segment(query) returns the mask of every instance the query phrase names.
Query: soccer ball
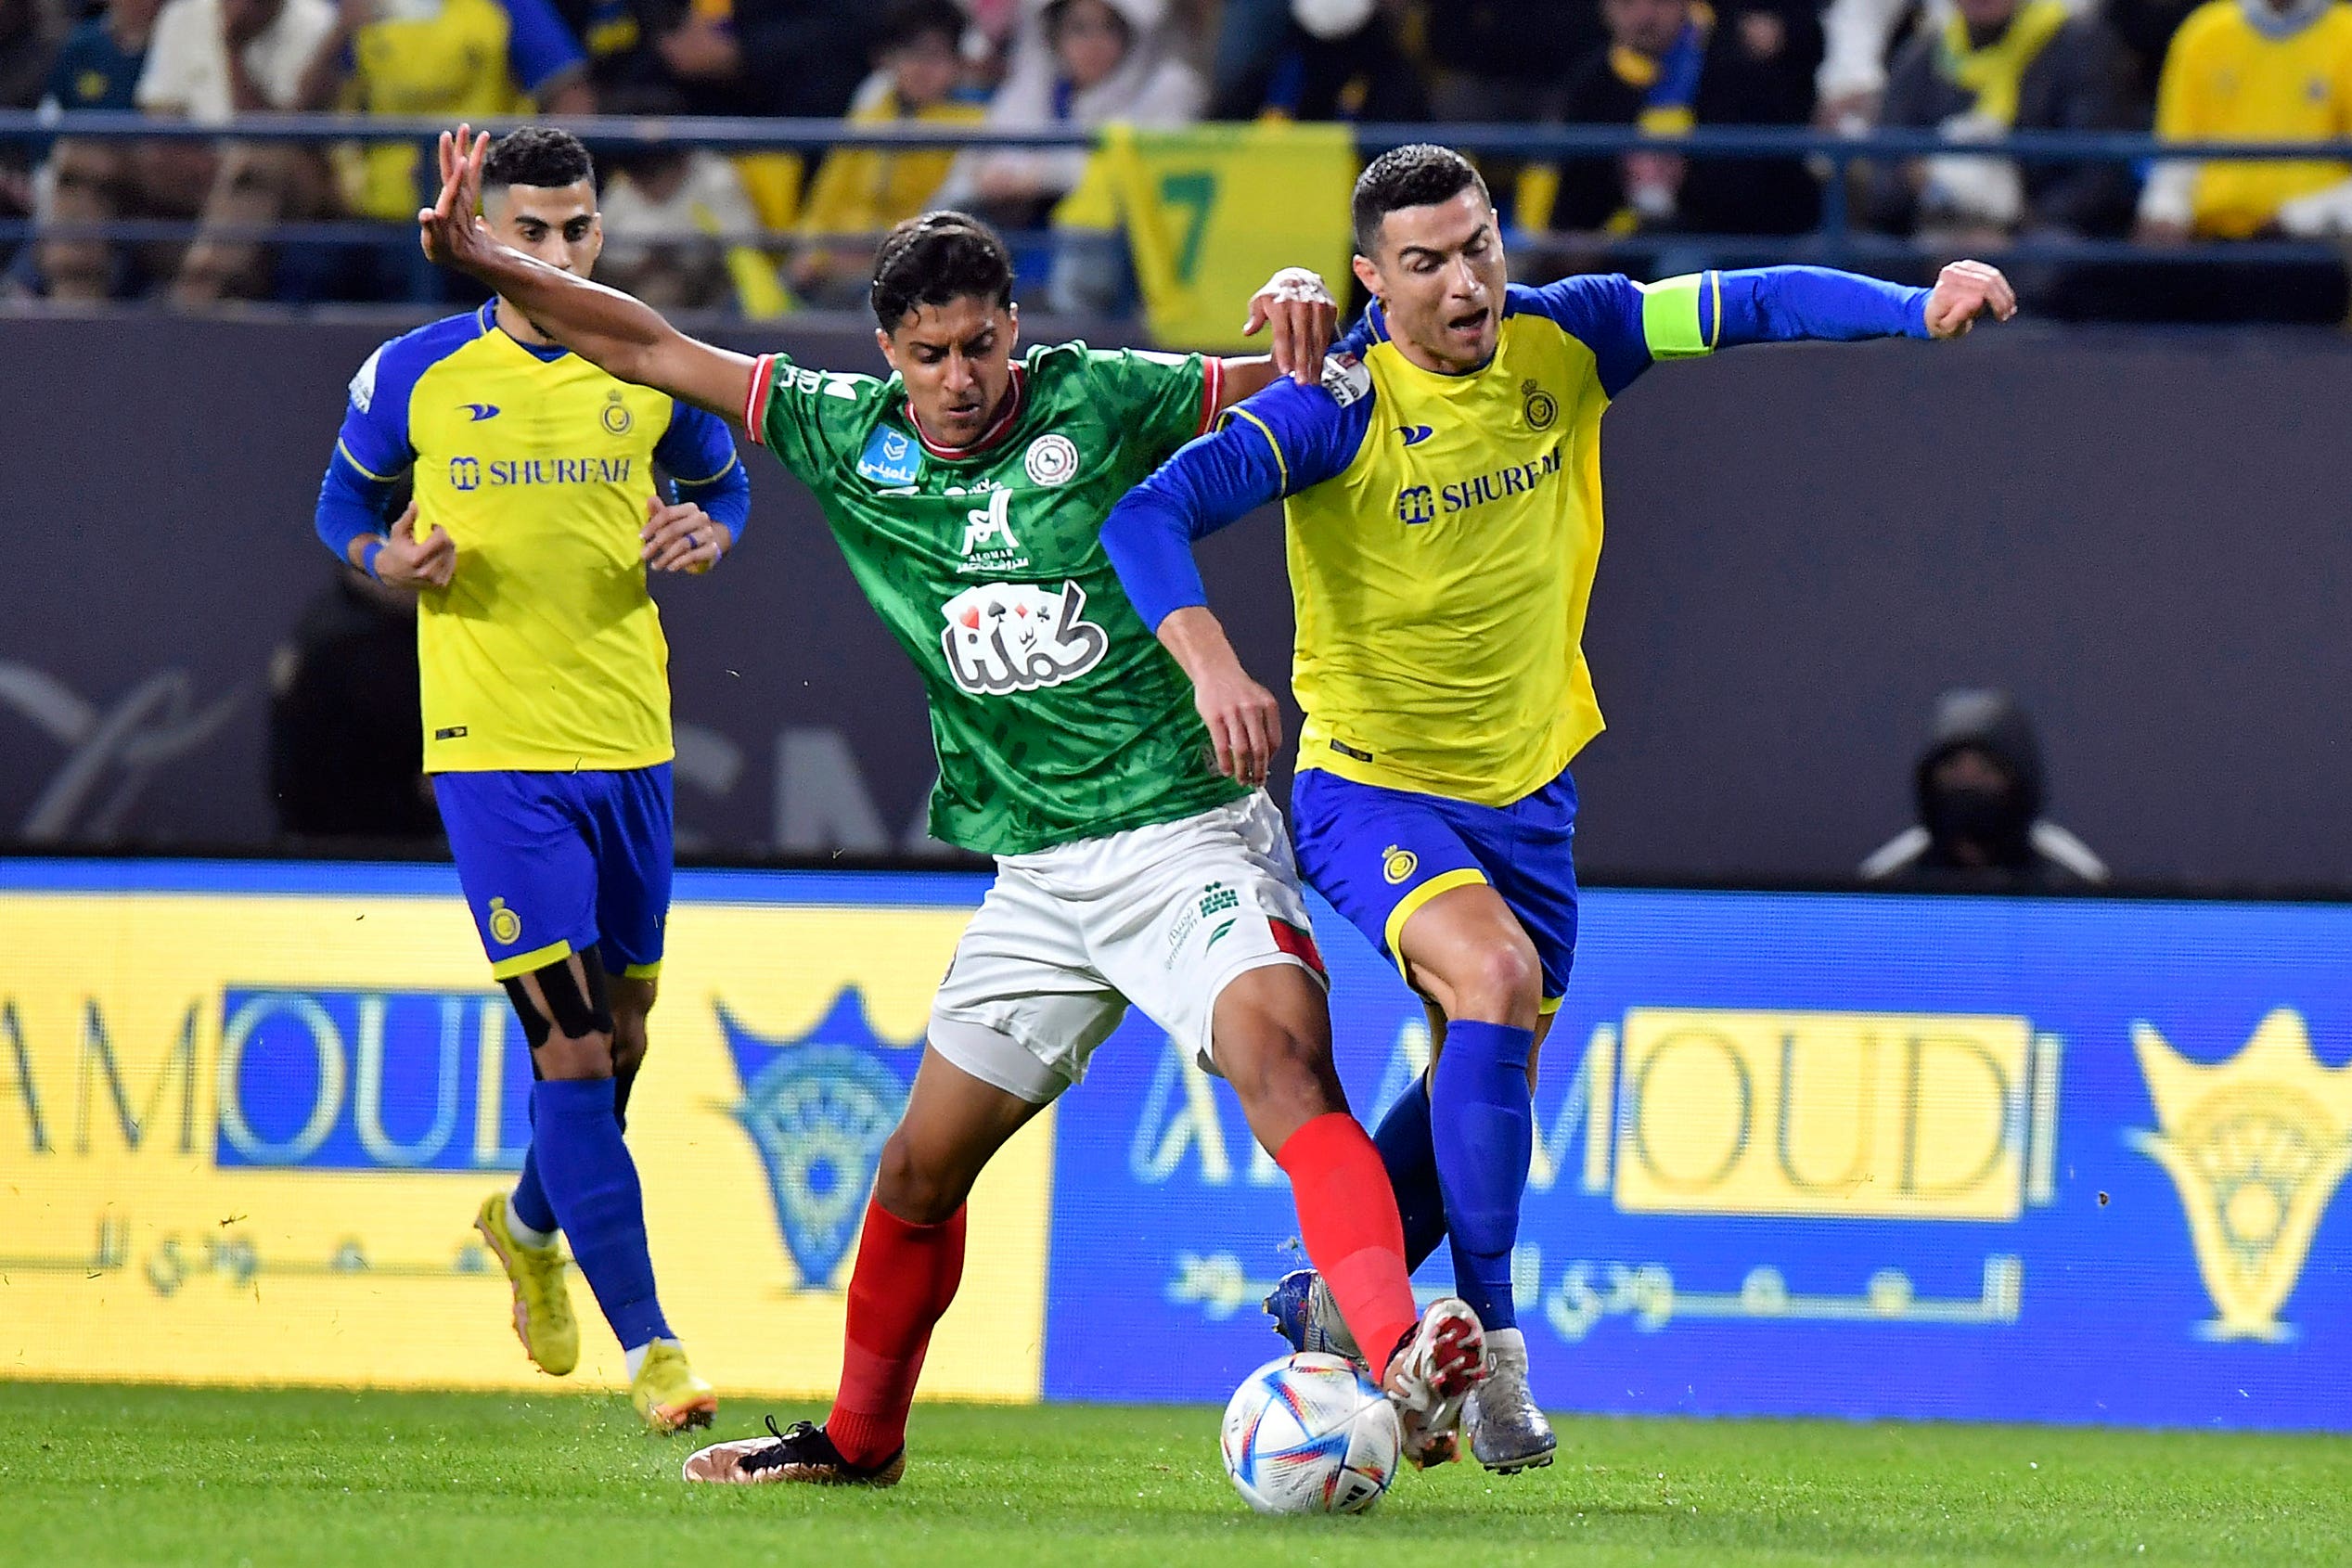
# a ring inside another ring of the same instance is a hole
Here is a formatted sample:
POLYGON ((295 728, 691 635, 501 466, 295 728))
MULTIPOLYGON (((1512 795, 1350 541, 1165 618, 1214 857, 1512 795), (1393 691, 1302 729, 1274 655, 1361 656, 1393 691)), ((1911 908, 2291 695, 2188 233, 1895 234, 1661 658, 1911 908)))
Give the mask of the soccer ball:
POLYGON ((1300 1353, 1268 1363, 1246 1378, 1227 1405, 1222 1430, 1222 1449, 1227 1473, 1245 1499, 1260 1513, 1353 1513, 1367 1510, 1383 1495, 1399 1464, 1401 1437, 1395 1415, 1383 1392, 1349 1360, 1328 1354, 1300 1353))

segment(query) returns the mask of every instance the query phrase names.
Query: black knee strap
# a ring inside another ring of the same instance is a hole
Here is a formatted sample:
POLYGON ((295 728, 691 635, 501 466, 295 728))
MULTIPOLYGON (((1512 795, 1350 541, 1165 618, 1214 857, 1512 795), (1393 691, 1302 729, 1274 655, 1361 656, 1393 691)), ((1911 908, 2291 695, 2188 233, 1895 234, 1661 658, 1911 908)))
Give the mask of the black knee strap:
POLYGON ((533 972, 553 1018, 541 1014, 520 976, 508 978, 502 983, 523 1026, 530 1048, 536 1052, 558 1032, 568 1038, 582 1038, 595 1035, 611 1035, 614 1026, 604 971, 594 949, 576 955, 587 981, 585 992, 573 973, 569 957, 560 958, 533 972))

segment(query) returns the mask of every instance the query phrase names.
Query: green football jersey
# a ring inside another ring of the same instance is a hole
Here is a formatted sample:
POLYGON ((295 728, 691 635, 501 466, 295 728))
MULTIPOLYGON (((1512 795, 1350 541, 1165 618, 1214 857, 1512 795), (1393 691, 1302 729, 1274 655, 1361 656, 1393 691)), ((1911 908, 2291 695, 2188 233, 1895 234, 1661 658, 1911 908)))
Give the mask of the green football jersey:
POLYGON ((1117 499, 1206 427, 1215 405, 1222 366, 1204 357, 1091 350, 1076 343, 1034 350, 1016 366, 1006 405, 972 446, 956 450, 932 444, 912 421, 902 379, 800 368, 774 354, 757 363, 745 428, 816 495, 858 585, 923 676, 940 772, 929 819, 935 838, 984 854, 1019 854, 1194 815, 1238 797, 1240 787, 1218 772, 1189 678, 1134 610, 1099 540, 1101 523, 1117 499))

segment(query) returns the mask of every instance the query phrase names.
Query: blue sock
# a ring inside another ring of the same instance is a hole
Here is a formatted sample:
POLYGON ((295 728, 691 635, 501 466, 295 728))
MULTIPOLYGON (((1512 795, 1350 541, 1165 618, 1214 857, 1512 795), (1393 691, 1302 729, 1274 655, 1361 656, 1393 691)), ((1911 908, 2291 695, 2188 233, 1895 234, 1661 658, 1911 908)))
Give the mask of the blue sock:
POLYGON ((1430 1102, 1424 1078, 1416 1078, 1385 1114, 1372 1137, 1390 1178, 1402 1219, 1407 1268, 1418 1269, 1446 1235, 1446 1213, 1433 1142, 1430 1102))
POLYGON ((625 1350, 671 1334, 658 1304, 643 1215, 641 1187, 615 1114, 615 1086, 610 1079, 542 1081, 533 1086, 534 1154, 556 1217, 618 1341, 625 1350))
POLYGON ((1433 1075, 1432 1093, 1432 1135, 1456 1272, 1457 1289, 1489 1330, 1516 1327, 1510 1266, 1532 1151, 1533 1120, 1526 1070, 1534 1032, 1489 1022, 1451 1022, 1433 1075))
POLYGON ((510 1214, 521 1224, 537 1232, 550 1233, 559 1229, 553 1207, 543 1186, 537 1164, 535 1134, 533 1144, 526 1151, 525 1159, 510 1200, 510 1214))
POLYGON ((533 1137, 526 1148, 525 1158, 510 1200, 509 1212, 517 1221, 544 1235, 559 1229, 539 1173, 536 1153, 536 1096, 526 1102, 527 1117, 533 1129, 533 1137))

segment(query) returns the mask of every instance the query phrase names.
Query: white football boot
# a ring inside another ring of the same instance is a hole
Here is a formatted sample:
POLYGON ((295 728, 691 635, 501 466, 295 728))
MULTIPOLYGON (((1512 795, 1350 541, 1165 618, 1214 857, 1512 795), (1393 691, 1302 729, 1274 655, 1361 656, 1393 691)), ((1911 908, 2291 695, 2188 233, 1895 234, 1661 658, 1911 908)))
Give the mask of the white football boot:
POLYGON ((1450 1461, 1459 1456, 1458 1432, 1464 1404, 1486 1372, 1487 1361, 1484 1330, 1473 1310, 1459 1297, 1446 1297, 1429 1305, 1418 1325, 1391 1357, 1383 1382, 1401 1425, 1404 1456, 1419 1469, 1450 1461))
POLYGON ((1523 1334, 1515 1328, 1487 1332, 1485 1376, 1468 1395, 1463 1409, 1463 1426, 1473 1457, 1491 1472, 1510 1474, 1551 1464, 1558 1441, 1551 1426, 1535 1401, 1528 1382, 1529 1361, 1523 1334))

